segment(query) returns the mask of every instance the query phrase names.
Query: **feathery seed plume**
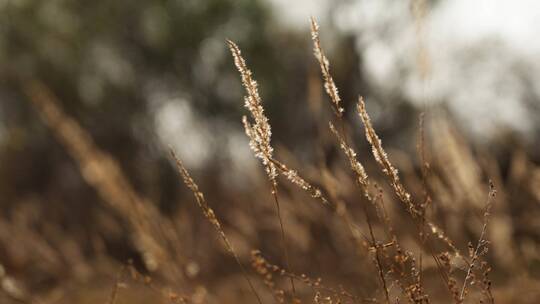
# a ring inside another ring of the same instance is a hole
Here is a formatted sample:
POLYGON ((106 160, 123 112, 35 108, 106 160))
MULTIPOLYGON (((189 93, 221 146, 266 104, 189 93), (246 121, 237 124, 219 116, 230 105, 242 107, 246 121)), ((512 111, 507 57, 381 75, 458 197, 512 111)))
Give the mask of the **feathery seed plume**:
POLYGON ((313 17, 311 19, 311 32, 312 38, 314 45, 314 54, 319 63, 324 81, 324 87, 326 92, 330 98, 332 107, 335 113, 338 117, 342 117, 344 110, 340 105, 341 100, 339 95, 338 90, 330 73, 330 67, 328 59, 325 55, 320 43, 319 32, 319 27, 317 23, 313 17))
POLYGON ((262 106, 262 100, 258 91, 258 84, 252 77, 252 73, 247 66, 245 61, 242 56, 239 48, 234 42, 227 40, 230 49, 236 66, 241 75, 243 85, 248 95, 244 97, 245 102, 244 106, 250 111, 254 123, 249 122, 247 117, 243 117, 243 121, 246 133, 250 140, 250 147, 254 152, 256 157, 261 160, 265 168, 267 174, 272 183, 275 184, 277 175, 275 166, 271 161, 273 154, 273 149, 271 145, 271 128, 262 106))

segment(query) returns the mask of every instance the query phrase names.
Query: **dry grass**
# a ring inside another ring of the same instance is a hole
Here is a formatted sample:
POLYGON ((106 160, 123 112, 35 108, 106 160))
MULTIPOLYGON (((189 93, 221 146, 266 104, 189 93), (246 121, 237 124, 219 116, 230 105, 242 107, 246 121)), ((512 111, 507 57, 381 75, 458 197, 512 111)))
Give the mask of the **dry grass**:
MULTIPOLYGON (((442 123, 435 128, 421 124, 418 150, 420 162, 416 169, 408 155, 385 149, 361 97, 356 104, 357 115, 362 123, 366 142, 372 153, 372 160, 358 152, 360 138, 350 131, 362 127, 350 124, 330 70, 330 63, 323 50, 317 23, 312 18, 311 25, 315 57, 320 67, 323 82, 333 116, 320 124, 330 126, 326 136, 333 137, 344 157, 322 168, 300 162, 287 152, 273 148, 271 127, 254 77, 237 44, 227 41, 246 92, 244 104, 250 116, 242 119, 251 150, 264 169, 267 181, 246 193, 233 193, 218 204, 207 199, 180 159, 170 151, 183 182, 194 195, 195 201, 209 225, 200 224, 190 208, 174 214, 164 214, 131 185, 114 158, 94 144, 90 135, 72 118, 63 112, 56 97, 42 83, 34 82, 25 87, 28 98, 76 164, 85 180, 100 196, 109 212, 114 213, 127 228, 131 244, 143 258, 143 265, 137 266, 130 262, 120 266, 104 252, 99 255, 102 260, 89 261, 73 241, 52 239, 49 234, 36 233, 28 223, 25 210, 18 219, 0 219, 0 244, 12 244, 12 236, 17 243, 0 258, 27 267, 40 263, 46 272, 64 274, 61 268, 83 269, 95 277, 105 274, 108 290, 98 290, 95 302, 110 304, 148 302, 140 293, 150 296, 153 303, 485 303, 520 301, 535 304, 540 298, 537 282, 525 267, 540 259, 538 247, 531 239, 513 239, 511 230, 522 218, 506 214, 513 195, 527 195, 528 212, 538 214, 538 184, 540 168, 528 162, 524 154, 516 153, 507 182, 502 178, 496 162, 485 163, 463 142, 458 133, 438 117, 433 120, 442 123), (217 244, 203 228, 194 233, 190 226, 211 227, 222 242, 217 244), (519 259, 511 264, 502 256, 504 251, 519 259), (267 206, 264 192, 270 194, 274 207, 267 206), (492 276, 497 276, 502 287, 492 284, 492 276), (426 141, 433 141, 434 150, 427 151, 426 141), (512 273, 515 279, 505 280, 503 275, 512 273), (427 137, 423 128, 436 134, 427 137), (253 269, 245 268, 249 259, 253 269), (429 164, 426 155, 431 155, 429 164)), ((0 267, 0 281, 6 303, 67 303, 79 301, 68 295, 68 284, 36 294, 24 287, 24 276, 19 280, 0 267)), ((95 234, 112 234, 114 229, 107 228, 95 234)))
MULTIPOLYGON (((369 232, 369 237, 355 229, 351 229, 352 235, 360 243, 359 236, 363 236, 364 250, 372 253, 374 264, 380 280, 380 287, 383 298, 379 298, 375 292, 369 301, 391 303, 389 280, 401 288, 401 295, 394 296, 396 302, 400 299, 414 303, 430 303, 430 298, 422 279, 422 252, 416 253, 400 245, 399 236, 391 234, 387 244, 383 246, 376 238, 371 220, 367 208, 378 206, 371 193, 369 179, 363 165, 356 159, 356 153, 347 142, 343 117, 344 110, 340 105, 341 98, 330 72, 330 64, 321 46, 317 22, 312 18, 311 25, 315 56, 319 62, 326 92, 328 96, 337 121, 342 127, 340 132, 329 122, 331 131, 337 139, 355 176, 355 180, 366 200, 361 202, 369 232), (415 261, 418 255, 420 265, 415 261)), ((427 203, 416 202, 401 181, 397 169, 393 166, 376 133, 367 112, 364 100, 360 97, 356 108, 364 125, 366 139, 372 148, 373 157, 398 200, 402 203, 415 226, 420 249, 428 252, 436 264, 442 280, 449 290, 448 297, 458 304, 464 302, 468 294, 468 286, 476 283, 474 273, 480 260, 488 250, 487 232, 488 220, 495 195, 494 185, 490 182, 489 198, 484 215, 484 224, 476 248, 469 253, 469 259, 460 253, 449 237, 426 216, 427 203), (457 287, 458 281, 452 276, 453 268, 449 261, 454 258, 463 259, 468 266, 460 292, 457 287), (448 246, 452 251, 434 252, 432 241, 438 241, 448 246), (432 233, 428 234, 424 233, 427 226, 432 233)), ((250 140, 250 147, 261 161, 272 184, 271 192, 276 199, 281 230, 284 242, 284 231, 277 198, 277 168, 286 168, 280 171, 293 183, 308 191, 315 188, 280 161, 275 160, 271 143, 271 129, 268 118, 265 116, 261 98, 258 92, 258 86, 246 64, 237 45, 228 41, 232 53, 246 91, 245 104, 255 122, 251 124, 245 116, 243 120, 247 136, 250 140)), ((271 289, 275 300, 281 303, 285 302, 286 291, 275 288, 271 272, 276 272, 291 279, 297 276, 268 263, 257 250, 254 257, 254 266, 258 273, 263 275, 265 284, 271 289)), ((482 284, 478 284, 482 302, 494 303, 491 291, 491 282, 488 277, 489 269, 486 261, 482 261, 483 275, 482 284)), ((315 290, 314 299, 316 303, 340 303, 344 301, 335 293, 323 299, 319 290, 315 290)), ((332 203, 350 227, 355 226, 352 216, 348 214, 343 203, 332 203)), ((379 217, 380 224, 386 227, 386 231, 394 231, 390 220, 386 214, 379 217)), ((293 283, 292 288, 292 302, 298 301, 293 283)), ((315 197, 322 198, 321 190, 317 190, 315 197)), ((181 171, 185 177, 185 170, 182 166, 181 171)), ((314 286, 309 279, 307 285, 314 286)), ((423 201, 431 200, 428 195, 423 201)), ((288 251, 284 246, 285 257, 288 251)), ((190 182, 186 182, 191 189, 190 182)), ((224 237, 221 229, 220 234, 224 237)))

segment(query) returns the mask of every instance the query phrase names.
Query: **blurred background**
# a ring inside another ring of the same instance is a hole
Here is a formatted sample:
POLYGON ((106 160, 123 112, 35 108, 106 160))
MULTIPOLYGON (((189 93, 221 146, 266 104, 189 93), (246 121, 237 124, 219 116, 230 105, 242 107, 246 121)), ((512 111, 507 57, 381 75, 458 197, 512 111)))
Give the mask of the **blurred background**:
MULTIPOLYGON (((338 150, 326 127, 331 113, 311 44, 309 16, 315 16, 321 25, 321 38, 346 110, 346 121, 362 162, 373 163, 354 105, 358 95, 363 95, 377 131, 414 193, 423 193, 416 185, 420 164, 417 155, 418 122, 421 111, 426 115, 428 139, 434 178, 430 189, 442 203, 433 216, 440 218, 462 248, 477 237, 488 177, 494 179, 500 194, 492 225, 497 227, 493 261, 503 300, 519 293, 534 303, 538 298, 536 278, 540 277, 540 86, 539 4, 535 1, 470 1, 313 0, 156 0, 148 1, 0 0, 0 273, 3 302, 82 303, 105 303, 123 264, 130 260, 139 271, 202 303, 233 303, 250 296, 233 259, 229 257, 211 227, 201 215, 189 190, 182 184, 166 149, 170 144, 196 179, 246 264, 251 249, 258 248, 275 263, 283 265, 269 185, 257 160, 252 155, 241 122, 244 91, 225 42, 227 38, 237 42, 257 80, 273 130, 273 143, 282 158, 321 185, 320 164, 325 164, 346 201, 354 195, 338 150), (153 230, 176 231, 164 234, 167 246, 151 251, 153 230), (148 206, 146 222, 136 218, 129 206, 134 200, 148 206), (161 270, 173 259, 176 271, 161 270), (161 221, 167 227, 156 227, 147 218, 161 221)), ((359 289, 357 281, 363 278, 361 263, 351 267, 353 250, 332 214, 292 187, 283 186, 285 222, 295 270, 369 293, 374 281, 359 289)), ((138 282, 132 281, 117 301, 155 301, 158 291, 151 288, 133 288, 138 282)))

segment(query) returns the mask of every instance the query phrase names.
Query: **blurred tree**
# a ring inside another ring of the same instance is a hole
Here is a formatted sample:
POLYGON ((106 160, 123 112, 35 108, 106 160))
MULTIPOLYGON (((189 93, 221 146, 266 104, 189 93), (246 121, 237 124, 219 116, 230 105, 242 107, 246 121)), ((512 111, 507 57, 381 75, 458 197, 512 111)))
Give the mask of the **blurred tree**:
MULTIPOLYGON (((54 179, 67 160, 65 153, 58 147, 21 94, 21 87, 30 79, 36 78, 45 82, 60 98, 63 108, 89 130, 98 144, 117 158, 138 187, 143 187, 149 174, 153 174, 150 162, 162 162, 161 168, 169 167, 158 150, 154 129, 154 110, 160 101, 156 96, 162 93, 187 99, 196 110, 209 116, 238 112, 239 94, 227 95, 226 81, 235 75, 224 44, 226 37, 239 41, 252 60, 261 70, 262 81, 271 85, 277 77, 263 71, 272 67, 276 54, 269 44, 268 13, 260 1, 148 1, 135 5, 127 1, 72 1, 54 0, 44 2, 22 1, 6 1, 1 8, 3 18, 0 34, 0 97, 2 164, 3 185, 10 193, 38 189, 37 185, 42 184, 45 190, 51 186, 46 183, 64 184, 65 178, 54 179), (15 170, 8 164, 33 164, 28 170, 15 170), (14 179, 6 178, 16 172, 14 179)), ((1 195, 8 201, 16 200, 14 196, 1 195)))

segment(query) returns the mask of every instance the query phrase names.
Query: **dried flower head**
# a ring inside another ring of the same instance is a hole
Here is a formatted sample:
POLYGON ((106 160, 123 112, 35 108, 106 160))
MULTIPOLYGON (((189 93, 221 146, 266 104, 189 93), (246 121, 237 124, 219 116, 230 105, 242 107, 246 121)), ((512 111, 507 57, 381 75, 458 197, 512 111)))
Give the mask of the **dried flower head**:
POLYGON ((329 62, 325 55, 320 43, 319 32, 319 27, 317 23, 314 18, 311 18, 311 31, 312 39, 314 46, 314 54, 319 63, 324 81, 324 87, 326 92, 330 98, 332 107, 336 115, 339 117, 343 116, 344 109, 341 107, 340 102, 341 101, 338 90, 330 73, 330 67, 329 62))
POLYGON ((416 218, 420 215, 420 212, 413 202, 410 195, 402 184, 398 175, 398 171, 391 163, 388 158, 386 151, 383 149, 381 140, 376 133, 372 125, 371 120, 366 110, 365 103, 362 97, 359 97, 357 108, 361 119, 365 128, 365 136, 372 148, 372 152, 375 159, 381 168, 382 172, 386 175, 394 191, 402 203, 406 205, 407 209, 412 216, 416 218))
POLYGON ((231 52, 236 66, 241 76, 243 85, 247 94, 244 98, 245 102, 244 106, 248 109, 254 122, 252 123, 248 121, 247 117, 243 117, 243 121, 246 134, 250 139, 250 147, 254 152, 256 157, 260 159, 264 166, 269 179, 274 183, 277 175, 275 166, 271 161, 273 154, 273 149, 271 145, 271 127, 264 111, 261 98, 258 91, 258 84, 252 77, 252 73, 247 66, 239 48, 234 42, 227 40, 231 52))

